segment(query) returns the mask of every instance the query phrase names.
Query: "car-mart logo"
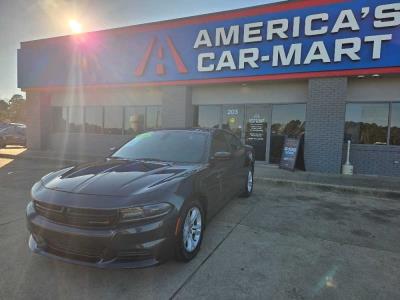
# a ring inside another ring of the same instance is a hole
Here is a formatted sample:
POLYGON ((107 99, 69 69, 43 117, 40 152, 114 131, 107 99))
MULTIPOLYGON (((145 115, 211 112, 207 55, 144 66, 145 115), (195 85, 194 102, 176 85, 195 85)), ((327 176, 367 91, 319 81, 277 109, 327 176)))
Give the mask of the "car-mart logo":
POLYGON ((398 44, 399 35, 392 29, 400 26, 400 2, 383 4, 376 7, 360 6, 350 10, 347 6, 340 11, 317 13, 313 12, 302 16, 293 16, 284 18, 264 20, 255 19, 248 23, 238 24, 215 28, 211 28, 208 24, 199 30, 193 48, 202 51, 198 54, 197 63, 197 72, 218 72, 225 71, 238 73, 243 70, 262 69, 269 73, 271 69, 277 69, 279 73, 286 67, 308 66, 312 68, 318 65, 359 63, 363 61, 373 62, 390 58, 391 46, 398 44), (371 27, 375 30, 372 34, 371 27))
MULTIPOLYGON (((143 76, 146 71, 148 65, 153 53, 155 48, 157 48, 157 54, 158 62, 156 65, 156 69, 155 71, 157 75, 161 76, 166 74, 166 68, 164 62, 165 54, 164 47, 158 43, 158 38, 154 37, 149 43, 146 50, 145 54, 140 63, 135 70, 135 75, 139 77, 143 76)), ((175 64, 176 68, 179 73, 184 74, 188 72, 186 65, 185 65, 172 40, 168 35, 166 41, 168 46, 169 52, 171 55, 175 64)))
MULTIPOLYGON (((268 18, 261 20, 258 16, 246 21, 215 28, 208 23, 192 32, 192 36, 185 40, 194 40, 194 45, 184 45, 192 51, 185 52, 186 63, 191 65, 190 70, 197 70, 203 80, 206 73, 225 74, 220 76, 249 76, 252 70, 259 70, 257 74, 269 75, 285 73, 285 69, 292 73, 308 69, 312 71, 329 71, 336 70, 338 65, 342 65, 344 70, 354 69, 356 65, 365 68, 367 63, 373 66, 394 65, 391 55, 394 51, 393 47, 398 39, 398 33, 394 29, 400 25, 400 2, 386 4, 376 0, 378 6, 370 6, 357 4, 353 7, 346 6, 341 10, 327 10, 323 12, 311 12, 297 16, 282 18, 268 18)), ((188 70, 176 48, 170 36, 166 36, 163 44, 155 37, 149 41, 145 54, 135 71, 135 75, 139 77, 144 76, 146 72, 160 76, 166 75, 166 66, 164 62, 164 43, 173 59, 178 73, 187 74, 188 70), (158 61, 153 70, 146 70, 153 55, 157 55, 158 61)), ((197 73, 193 72, 187 75, 188 79, 197 73)), ((168 72, 168 77, 174 78, 172 72, 168 72)))

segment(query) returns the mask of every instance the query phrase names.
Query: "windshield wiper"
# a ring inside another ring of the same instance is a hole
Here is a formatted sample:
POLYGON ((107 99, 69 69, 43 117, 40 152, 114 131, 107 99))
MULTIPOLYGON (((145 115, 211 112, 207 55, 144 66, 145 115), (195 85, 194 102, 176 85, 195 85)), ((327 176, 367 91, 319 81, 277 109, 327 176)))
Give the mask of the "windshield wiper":
POLYGON ((168 165, 172 165, 176 163, 175 161, 168 161, 156 158, 137 158, 134 160, 140 161, 144 161, 144 162, 148 161, 151 162, 151 161, 155 162, 159 162, 164 163, 168 165))
POLYGON ((124 161, 152 161, 156 162, 173 163, 171 162, 170 162, 156 158, 127 158, 115 156, 112 156, 107 158, 108 159, 124 161))
POLYGON ((127 161, 132 161, 132 159, 130 159, 122 157, 114 156, 110 156, 112 157, 107 157, 107 159, 112 160, 110 159, 114 160, 127 161))
POLYGON ((135 160, 146 161, 154 161, 161 162, 165 162, 167 161, 156 158, 135 158, 135 160))

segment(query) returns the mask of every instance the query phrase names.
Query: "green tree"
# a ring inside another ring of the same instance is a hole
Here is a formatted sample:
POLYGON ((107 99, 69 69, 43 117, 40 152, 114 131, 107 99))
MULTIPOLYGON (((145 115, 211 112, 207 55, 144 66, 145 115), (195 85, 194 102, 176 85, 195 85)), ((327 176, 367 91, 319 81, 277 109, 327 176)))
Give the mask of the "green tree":
POLYGON ((9 102, 8 115, 11 122, 24 123, 26 122, 26 102, 22 95, 16 94, 14 95, 13 95, 9 102))
POLYGON ((8 110, 9 106, 8 102, 4 100, 0 100, 0 123, 3 122, 7 122, 8 120, 8 110))

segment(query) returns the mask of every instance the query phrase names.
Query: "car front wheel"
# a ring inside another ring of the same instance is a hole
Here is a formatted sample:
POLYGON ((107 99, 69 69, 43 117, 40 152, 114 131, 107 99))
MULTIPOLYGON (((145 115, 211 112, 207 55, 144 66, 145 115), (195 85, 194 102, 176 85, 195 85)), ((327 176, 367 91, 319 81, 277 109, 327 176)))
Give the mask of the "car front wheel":
POLYGON ((244 190, 242 194, 242 197, 250 197, 253 191, 254 183, 254 173, 253 168, 249 168, 246 179, 244 185, 244 190))
POLYGON ((204 226, 204 212, 202 207, 199 202, 194 202, 191 204, 186 206, 182 211, 180 217, 179 230, 177 236, 176 252, 176 256, 177 260, 187 262, 194 258, 197 254, 199 252, 203 236, 204 226))

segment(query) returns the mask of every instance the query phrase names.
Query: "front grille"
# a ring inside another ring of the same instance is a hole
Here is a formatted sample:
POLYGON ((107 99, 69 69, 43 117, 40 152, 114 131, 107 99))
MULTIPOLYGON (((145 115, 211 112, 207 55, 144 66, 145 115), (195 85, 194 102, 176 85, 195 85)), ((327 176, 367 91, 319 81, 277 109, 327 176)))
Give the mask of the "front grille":
POLYGON ((133 260, 137 259, 140 260, 152 258, 152 253, 147 250, 136 249, 134 250, 120 250, 117 254, 119 260, 133 260))
POLYGON ((72 251, 68 249, 63 249, 58 247, 51 244, 48 244, 46 249, 47 251, 48 252, 57 256, 63 257, 71 259, 76 260, 87 262, 95 263, 101 260, 101 257, 96 255, 88 254, 72 251))
POLYGON ((35 211, 40 215, 56 223, 85 228, 112 227, 116 224, 118 217, 118 210, 108 210, 84 209, 67 207, 50 204, 34 201, 35 211))

